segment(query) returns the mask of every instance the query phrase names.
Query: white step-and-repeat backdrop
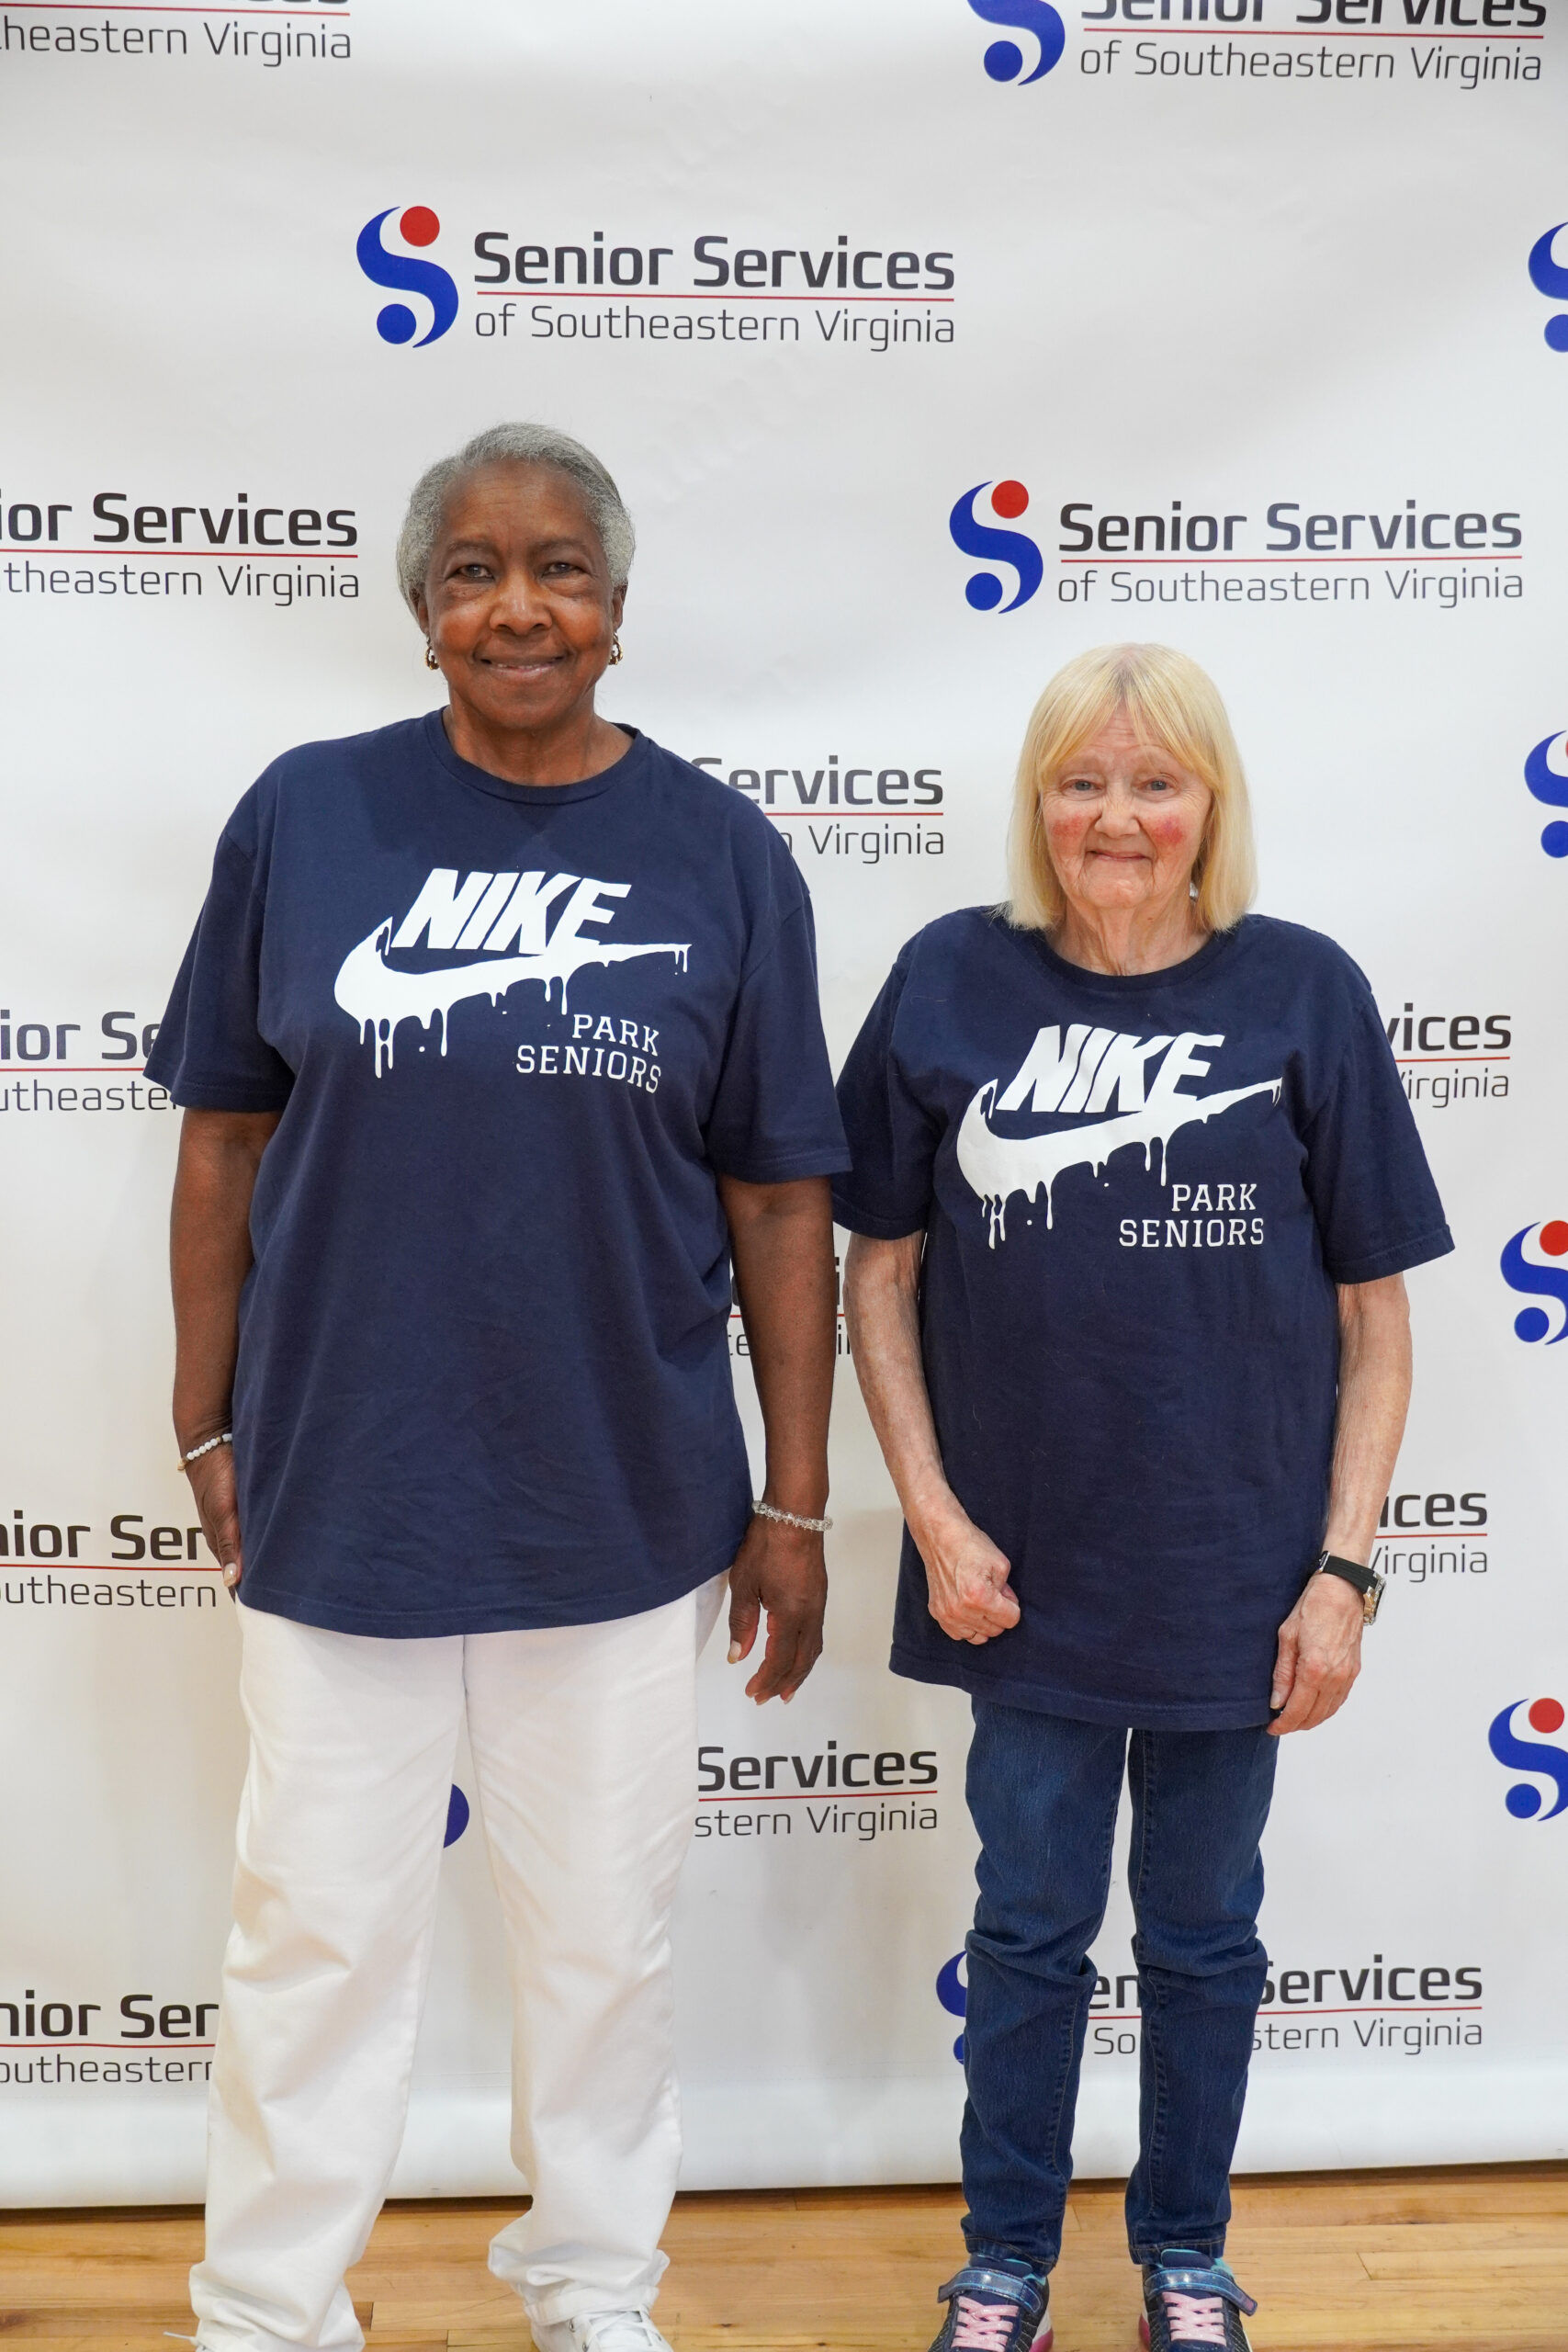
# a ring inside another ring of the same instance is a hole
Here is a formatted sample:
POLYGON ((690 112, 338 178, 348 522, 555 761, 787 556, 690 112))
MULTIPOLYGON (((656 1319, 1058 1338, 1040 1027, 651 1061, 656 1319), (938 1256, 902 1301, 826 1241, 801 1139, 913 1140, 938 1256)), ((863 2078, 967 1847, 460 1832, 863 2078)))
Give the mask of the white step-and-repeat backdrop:
MULTIPOLYGON (((593 445, 621 481, 642 540, 607 707, 752 796, 788 840, 816 897, 829 1035, 841 1056, 900 942, 940 910, 999 896, 1009 778, 1028 707, 1066 655, 1112 637, 1166 639, 1209 664, 1230 700, 1259 806, 1264 909, 1329 931, 1371 975, 1458 1236, 1457 1255, 1414 1276, 1418 1391, 1379 1548, 1391 1595, 1349 1710, 1282 1757, 1264 1928, 1273 1961, 1240 2160, 1251 2167, 1551 2156, 1568 2147, 1563 2003, 1568 1795, 1563 1453, 1568 1281, 1563 942, 1568 915, 1567 508, 1568 125, 1552 0, 900 0, 549 4, 544 2, 5 0, 0 41, 8 194, 0 577, 6 811, 0 1015, 6 1388, 0 1438, 0 2199, 39 2202, 197 2197, 242 1745, 233 1621, 173 1465, 164 1228, 178 1114, 140 1072, 229 807, 280 748, 408 715, 434 695, 389 562, 404 495, 423 465, 498 418, 542 417, 593 445)), ((679 1925, 690 2186, 952 2177, 965 1928, 972 1895, 963 1702, 885 1671, 898 1522, 845 1357, 840 1366, 829 1654, 789 1715, 750 1710, 717 1649, 705 1665, 698 1825, 679 1925)), ((515 2187, 507 2154, 502 1951, 480 1838, 456 1838, 400 2192, 515 2187)), ((1085 2064, 1079 2169, 1124 2167, 1133 2146, 1138 2013, 1119 1879, 1085 2064)))

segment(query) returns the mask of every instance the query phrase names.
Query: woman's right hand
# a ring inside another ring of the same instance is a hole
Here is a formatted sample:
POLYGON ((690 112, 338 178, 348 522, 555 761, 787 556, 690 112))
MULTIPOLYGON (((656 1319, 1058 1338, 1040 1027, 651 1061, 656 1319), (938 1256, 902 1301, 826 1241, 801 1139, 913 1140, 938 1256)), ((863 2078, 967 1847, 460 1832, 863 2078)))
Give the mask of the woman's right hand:
MULTIPOLYGON (((238 1343, 239 1302, 254 1259, 248 1221, 258 1169, 281 1113, 230 1113, 187 1107, 183 1114, 171 1224, 171 1265, 176 1340, 173 1421, 183 1458, 229 1427, 238 1343)), ((189 1464, 187 1475, 206 1540, 219 1562, 231 1597, 238 1591, 243 1566, 231 1445, 220 1442, 189 1464)))
POLYGON ((953 1638, 978 1645, 1010 1629, 1020 1621, 1021 1606, 1010 1586, 1010 1562, 953 1499, 951 1507, 916 1531, 916 1541, 926 1567, 930 1611, 943 1632, 953 1638))
POLYGON ((187 1475, 206 1541, 221 1566, 224 1585, 236 1595, 243 1574, 232 1445, 225 1442, 190 1465, 187 1475))
POLYGON ((968 1516, 945 1476, 925 1379, 918 1300, 925 1235, 919 1231, 890 1241, 852 1233, 844 1271, 844 1302, 855 1367, 870 1416, 927 1574, 930 1613, 949 1637, 978 1645, 1010 1629, 1021 1618, 1020 1603, 1010 1584, 1010 1562, 968 1516))

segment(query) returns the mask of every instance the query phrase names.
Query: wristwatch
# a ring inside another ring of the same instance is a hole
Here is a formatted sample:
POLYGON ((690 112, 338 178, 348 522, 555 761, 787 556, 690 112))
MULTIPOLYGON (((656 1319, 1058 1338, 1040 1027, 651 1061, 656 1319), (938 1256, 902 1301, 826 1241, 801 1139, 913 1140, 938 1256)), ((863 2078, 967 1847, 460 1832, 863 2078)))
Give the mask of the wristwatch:
POLYGON ((1369 1625, 1376 1620, 1384 1589, 1384 1581, 1371 1568, 1324 1551, 1317 1561, 1316 1573, 1334 1575, 1354 1586, 1362 1595, 1363 1623, 1369 1625))

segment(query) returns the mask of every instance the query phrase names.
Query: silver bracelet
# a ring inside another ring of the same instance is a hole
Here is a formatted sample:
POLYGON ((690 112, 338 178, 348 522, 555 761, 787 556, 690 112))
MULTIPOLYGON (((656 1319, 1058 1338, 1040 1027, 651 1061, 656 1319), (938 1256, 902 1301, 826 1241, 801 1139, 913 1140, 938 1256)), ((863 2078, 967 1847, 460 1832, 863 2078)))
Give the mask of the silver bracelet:
POLYGON ((182 1455, 176 1465, 177 1472, 186 1472, 190 1464, 220 1445, 232 1443, 232 1431, 226 1430, 182 1455))
POLYGON ((754 1500, 751 1507, 753 1514, 778 1522, 817 1533, 824 1533, 832 1527, 834 1521, 829 1517, 816 1518, 795 1514, 760 1500, 754 1500))

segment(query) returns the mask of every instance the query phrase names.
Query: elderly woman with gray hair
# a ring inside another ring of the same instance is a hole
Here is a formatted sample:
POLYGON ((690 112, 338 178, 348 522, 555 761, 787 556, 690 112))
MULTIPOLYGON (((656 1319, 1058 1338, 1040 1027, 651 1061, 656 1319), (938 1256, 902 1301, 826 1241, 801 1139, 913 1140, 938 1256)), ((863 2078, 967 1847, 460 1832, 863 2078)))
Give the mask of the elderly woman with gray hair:
POLYGON ((463 1724, 509 1941, 513 1997, 513 2151, 533 2205, 493 2241, 491 2267, 520 2292, 543 2352, 659 2352, 650 2318, 681 2146, 672 2058, 670 1912, 693 1821, 695 1666, 728 1577, 731 1662, 769 1632, 748 1695, 791 1697, 820 1650, 834 1285, 828 1177, 848 1165, 818 1014, 809 900, 785 848, 750 804, 594 707, 599 677, 617 659, 633 530, 609 473, 564 435, 518 424, 485 433, 419 482, 398 548, 399 579, 450 699, 421 718, 286 753, 243 798, 220 840, 210 887, 149 1068, 186 1109, 173 1213, 176 1437, 207 1533, 238 1603, 250 1751, 212 2093, 207 2255, 192 2288, 205 2352, 351 2352, 362 2340, 343 2274, 361 2255, 397 2155, 427 1973, 457 1745, 463 1724), (728 1363, 732 1261, 767 1433, 767 1484, 754 1503, 728 1363))

